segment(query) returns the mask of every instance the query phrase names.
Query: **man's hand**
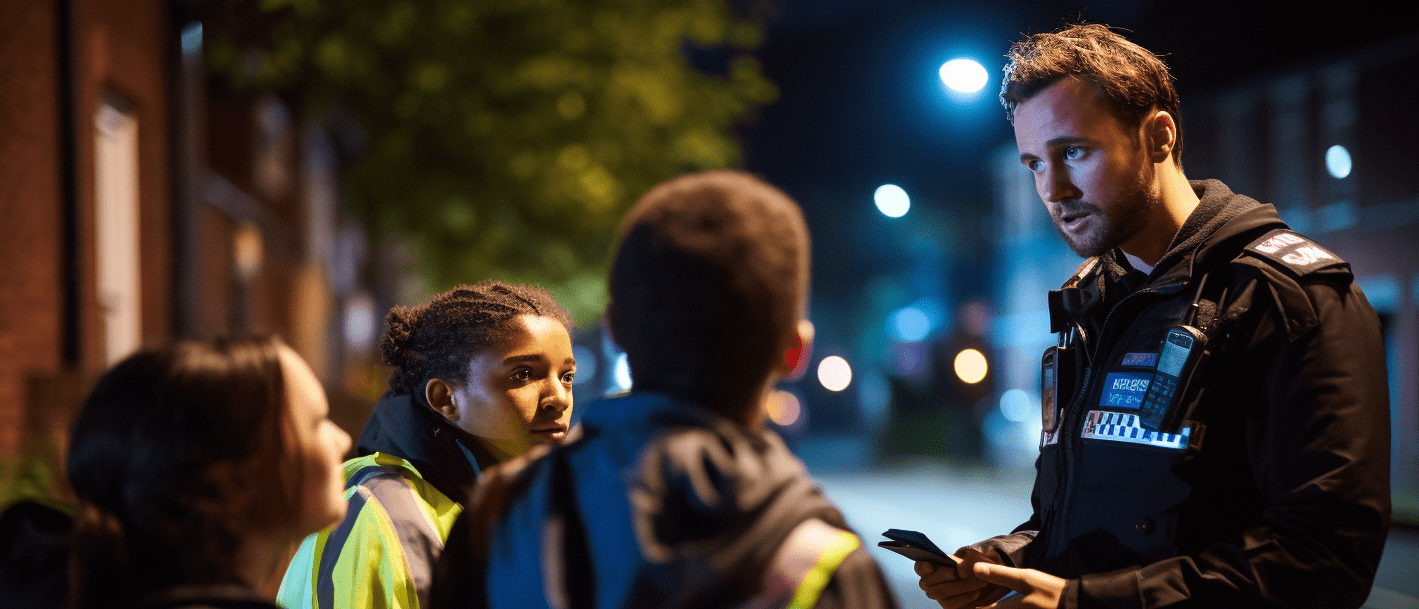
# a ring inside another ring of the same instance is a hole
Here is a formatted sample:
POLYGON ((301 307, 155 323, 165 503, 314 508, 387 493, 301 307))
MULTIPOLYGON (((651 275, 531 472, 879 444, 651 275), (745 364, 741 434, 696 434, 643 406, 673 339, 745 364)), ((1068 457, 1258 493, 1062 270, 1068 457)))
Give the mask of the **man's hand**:
POLYGON ((961 563, 956 569, 938 566, 921 560, 915 563, 915 571, 921 578, 919 584, 927 597, 937 601, 943 609, 955 609, 981 607, 989 605, 1011 590, 1010 588, 978 578, 974 569, 977 563, 1000 566, 1001 559, 994 549, 988 555, 971 548, 962 548, 954 555, 961 563))
POLYGON ((1066 580, 1032 569, 1021 569, 981 562, 972 565, 975 579, 995 585, 1006 587, 1020 594, 991 606, 1003 609, 1027 608, 1032 609, 1058 609, 1066 580))

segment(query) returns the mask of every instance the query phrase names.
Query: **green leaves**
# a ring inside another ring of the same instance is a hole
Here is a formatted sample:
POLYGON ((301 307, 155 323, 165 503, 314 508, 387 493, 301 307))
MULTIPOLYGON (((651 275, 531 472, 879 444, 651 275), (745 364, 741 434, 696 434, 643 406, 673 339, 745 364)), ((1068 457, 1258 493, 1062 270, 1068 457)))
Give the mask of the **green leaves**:
POLYGON ((417 251, 416 270, 432 290, 491 277, 537 283, 552 289, 584 325, 604 307, 604 278, 619 219, 636 197, 655 184, 686 171, 738 165, 740 158, 732 128, 756 107, 772 101, 778 93, 748 53, 762 40, 764 4, 751 6, 748 14, 736 13, 719 0, 402 0, 233 0, 222 19, 209 20, 209 60, 236 86, 277 90, 300 102, 302 114, 319 120, 337 105, 352 114, 366 132, 368 146, 346 173, 343 197, 350 213, 366 221, 375 238, 412 241, 417 251), (724 74, 705 74, 692 68, 684 52, 689 44, 730 54, 724 74))

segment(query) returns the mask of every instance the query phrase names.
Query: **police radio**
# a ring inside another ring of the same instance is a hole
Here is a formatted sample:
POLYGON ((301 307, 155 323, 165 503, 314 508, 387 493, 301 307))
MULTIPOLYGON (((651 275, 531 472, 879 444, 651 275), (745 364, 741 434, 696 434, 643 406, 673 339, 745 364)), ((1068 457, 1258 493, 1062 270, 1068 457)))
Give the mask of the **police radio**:
POLYGON ((1182 325, 1169 329, 1158 358, 1155 374, 1139 409, 1139 419, 1147 427, 1167 433, 1174 433, 1180 427, 1182 402, 1187 393, 1188 385, 1202 357, 1207 340, 1202 332, 1190 326, 1182 325))

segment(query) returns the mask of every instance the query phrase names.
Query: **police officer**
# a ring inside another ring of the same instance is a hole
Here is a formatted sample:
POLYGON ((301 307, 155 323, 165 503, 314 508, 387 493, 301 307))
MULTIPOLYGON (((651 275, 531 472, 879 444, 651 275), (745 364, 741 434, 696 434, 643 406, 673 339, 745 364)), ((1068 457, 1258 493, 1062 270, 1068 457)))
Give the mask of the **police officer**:
POLYGON ((1389 524, 1389 412, 1382 342, 1377 318, 1341 258, 1281 223, 1273 207, 1235 193, 1217 180, 1187 181, 1181 166, 1182 133, 1176 91, 1162 61, 1103 26, 1089 23, 1030 37, 1013 45, 1001 98, 1014 127, 1022 165, 1033 174, 1038 192, 1064 240, 1086 260, 1062 288, 1048 294, 1052 327, 1061 341, 1044 355, 1041 449, 1029 520, 1010 533, 956 551, 963 564, 954 570, 916 563, 922 589, 944 608, 983 606, 1014 592, 1001 606, 1052 607, 1359 607, 1368 596, 1389 524))

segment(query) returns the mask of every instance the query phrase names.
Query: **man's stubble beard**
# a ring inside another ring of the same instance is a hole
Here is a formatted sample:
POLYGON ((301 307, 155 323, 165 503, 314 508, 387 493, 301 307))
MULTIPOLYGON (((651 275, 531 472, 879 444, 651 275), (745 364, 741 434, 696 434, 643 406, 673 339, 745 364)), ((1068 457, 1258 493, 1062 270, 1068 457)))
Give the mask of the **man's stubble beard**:
POLYGON ((1161 195, 1150 187, 1153 182, 1154 166, 1144 161, 1125 191, 1117 193, 1113 200, 1102 206, 1092 202, 1077 201, 1061 202, 1059 208, 1061 212, 1088 209, 1104 220, 1102 229, 1083 234, 1079 240, 1073 239, 1059 224, 1057 218, 1053 217, 1056 228, 1069 247, 1079 256, 1088 258, 1100 255, 1117 247, 1134 236, 1145 226, 1149 211, 1161 207, 1161 195))

